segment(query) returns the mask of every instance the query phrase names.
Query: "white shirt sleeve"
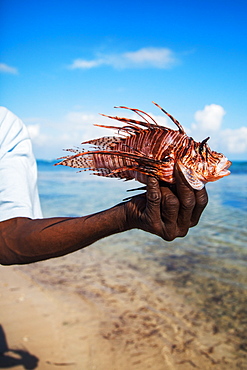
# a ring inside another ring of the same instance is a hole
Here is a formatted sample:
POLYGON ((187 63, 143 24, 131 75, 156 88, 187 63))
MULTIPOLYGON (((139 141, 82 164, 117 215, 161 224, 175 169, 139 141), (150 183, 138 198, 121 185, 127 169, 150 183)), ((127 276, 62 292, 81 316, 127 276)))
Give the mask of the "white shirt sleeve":
POLYGON ((29 137, 27 129, 21 120, 4 107, 0 107, 0 221, 16 217, 42 218, 42 214, 40 204, 37 186, 37 165, 32 150, 31 141, 29 137))

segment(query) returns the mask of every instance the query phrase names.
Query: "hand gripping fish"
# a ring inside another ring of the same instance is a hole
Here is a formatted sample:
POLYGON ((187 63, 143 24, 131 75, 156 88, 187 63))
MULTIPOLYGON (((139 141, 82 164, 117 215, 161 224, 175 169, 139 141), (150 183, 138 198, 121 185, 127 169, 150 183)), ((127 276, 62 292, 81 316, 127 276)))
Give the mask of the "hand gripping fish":
POLYGON ((91 170, 96 175, 100 176, 121 178, 126 180, 135 179, 145 184, 147 183, 147 176, 155 176, 158 180, 167 182, 171 184, 175 183, 174 168, 176 164, 192 188, 199 190, 203 188, 205 183, 215 181, 230 174, 229 168, 231 163, 224 155, 211 150, 207 143, 209 137, 200 142, 195 142, 192 137, 188 137, 180 123, 156 103, 152 102, 159 108, 173 121, 179 130, 174 130, 160 125, 148 114, 140 110, 121 106, 116 108, 122 108, 127 109, 137 114, 142 120, 136 120, 128 118, 114 117, 102 114, 103 116, 125 123, 123 127, 96 125, 96 126, 118 130, 118 136, 108 136, 83 142, 82 145, 89 144, 93 146, 92 150, 80 149, 66 149, 75 154, 59 158, 63 160, 56 165, 63 165, 82 169, 82 171, 91 170))

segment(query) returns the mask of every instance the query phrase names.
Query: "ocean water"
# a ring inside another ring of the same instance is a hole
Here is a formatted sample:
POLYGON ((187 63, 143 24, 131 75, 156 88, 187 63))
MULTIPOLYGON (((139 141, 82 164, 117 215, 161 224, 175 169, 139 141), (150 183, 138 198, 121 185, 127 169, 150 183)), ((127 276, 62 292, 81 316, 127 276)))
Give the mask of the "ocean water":
MULTIPOLYGON (((247 162, 234 162, 231 168, 231 175, 214 183, 207 184, 209 203, 196 227, 191 229, 186 237, 177 239, 172 242, 165 242, 159 237, 136 230, 131 231, 109 237, 96 243, 97 248, 103 248, 106 253, 129 264, 161 285, 171 285, 189 303, 195 304, 205 320, 213 320, 215 324, 215 332, 222 331, 236 337, 236 345, 243 356, 247 356, 247 227, 247 162)), ((86 172, 79 173, 74 169, 61 166, 53 166, 53 162, 38 161, 39 185, 39 190, 44 217, 63 216, 82 216, 108 208, 120 202, 128 196, 127 189, 132 189, 140 186, 136 181, 126 182, 119 180, 102 178, 93 176, 86 172)))

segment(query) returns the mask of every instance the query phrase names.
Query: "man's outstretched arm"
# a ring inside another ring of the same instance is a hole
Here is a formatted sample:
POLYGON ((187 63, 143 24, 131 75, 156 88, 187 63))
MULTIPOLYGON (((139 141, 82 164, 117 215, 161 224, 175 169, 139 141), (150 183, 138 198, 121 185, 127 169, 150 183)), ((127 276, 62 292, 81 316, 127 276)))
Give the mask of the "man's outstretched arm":
POLYGON ((104 237, 123 231, 120 224, 124 224, 123 220, 124 216, 124 211, 122 206, 117 206, 108 210, 84 217, 67 218, 57 217, 59 218, 37 219, 33 220, 28 218, 20 217, 1 222, 0 227, 0 262, 3 264, 21 264, 34 262, 64 255, 75 251, 85 247, 104 237))
POLYGON ((123 203, 104 211, 84 217, 68 218, 31 219, 23 217, 19 217, 0 222, 0 263, 5 265, 30 263, 60 256, 76 251, 87 246, 104 237, 124 231, 136 228, 155 234, 166 240, 172 240, 177 237, 186 235, 188 229, 197 223, 207 203, 207 194, 205 190, 195 191, 188 186, 178 174, 177 176, 176 195, 167 187, 160 187, 158 181, 152 177, 148 179, 147 194, 134 197, 129 202, 123 203))

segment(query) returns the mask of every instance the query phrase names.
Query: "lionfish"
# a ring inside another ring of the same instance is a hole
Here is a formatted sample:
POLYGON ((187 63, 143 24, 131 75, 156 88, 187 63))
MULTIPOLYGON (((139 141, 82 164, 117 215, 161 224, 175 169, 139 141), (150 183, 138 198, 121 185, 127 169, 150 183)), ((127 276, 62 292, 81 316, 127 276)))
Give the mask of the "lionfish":
POLYGON ((153 176, 160 180, 171 184, 175 183, 174 169, 175 163, 193 189, 199 190, 203 188, 205 183, 215 181, 230 174, 229 168, 231 163, 224 155, 211 150, 207 143, 209 137, 199 142, 197 142, 186 134, 181 124, 173 117, 156 103, 152 102, 174 122, 178 129, 177 131, 157 124, 153 117, 141 110, 122 106, 116 108, 128 109, 141 117, 141 121, 128 118, 115 117, 102 114, 104 116, 121 122, 126 125, 122 127, 99 125, 96 126, 118 130, 118 136, 108 136, 83 142, 82 145, 87 144, 93 145, 92 150, 83 149, 66 149, 74 153, 73 155, 62 157, 62 161, 56 164, 79 168, 83 168, 83 171, 90 170, 94 171, 93 174, 100 176, 115 177, 127 180, 135 179, 145 184, 147 183, 147 176, 153 176))

